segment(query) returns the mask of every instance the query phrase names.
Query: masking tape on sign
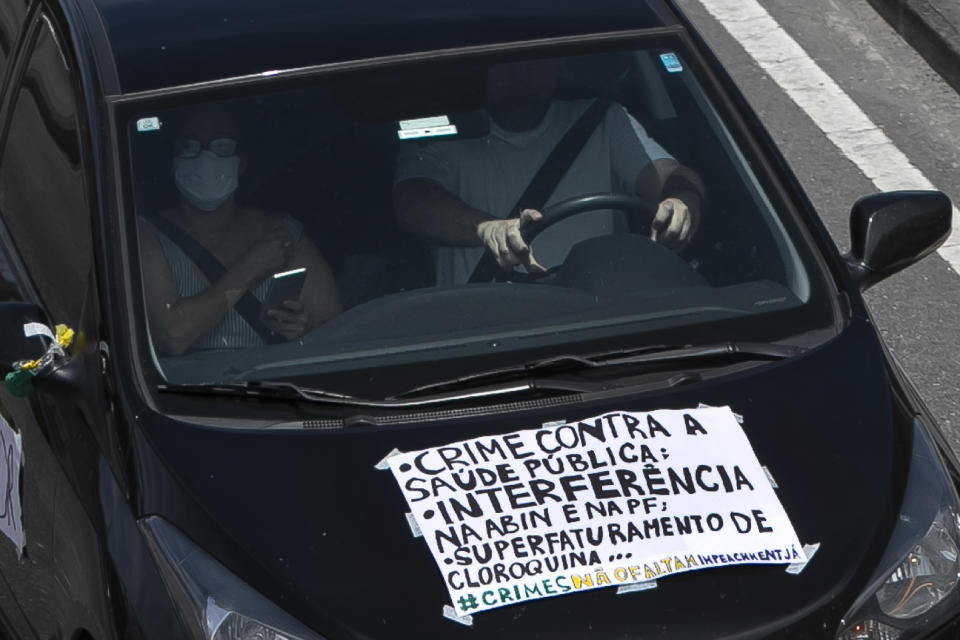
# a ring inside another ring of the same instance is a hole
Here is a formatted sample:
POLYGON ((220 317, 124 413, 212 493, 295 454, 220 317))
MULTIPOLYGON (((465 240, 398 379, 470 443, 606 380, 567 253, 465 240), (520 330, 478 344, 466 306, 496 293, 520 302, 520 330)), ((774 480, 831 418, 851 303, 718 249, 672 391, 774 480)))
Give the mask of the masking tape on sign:
POLYGON ((375 469, 379 470, 384 471, 389 469, 389 464, 388 462, 389 458, 393 457, 402 453, 399 449, 395 448, 387 454, 383 459, 375 465, 375 469))
POLYGON ((413 513, 407 512, 405 515, 412 533, 413 537, 422 537, 422 532, 414 517, 413 513))
POLYGON ((617 595, 649 590, 657 588, 657 581, 653 580, 645 581, 619 586, 617 590, 617 595))
POLYGON ((800 574, 811 560, 820 547, 820 543, 810 544, 804 545, 803 549, 806 560, 788 565, 785 571, 792 575, 796 575, 800 574))
POLYGON ((444 617, 452 621, 465 626, 472 626, 473 622, 472 615, 458 616, 453 606, 449 605, 444 605, 443 612, 444 617))

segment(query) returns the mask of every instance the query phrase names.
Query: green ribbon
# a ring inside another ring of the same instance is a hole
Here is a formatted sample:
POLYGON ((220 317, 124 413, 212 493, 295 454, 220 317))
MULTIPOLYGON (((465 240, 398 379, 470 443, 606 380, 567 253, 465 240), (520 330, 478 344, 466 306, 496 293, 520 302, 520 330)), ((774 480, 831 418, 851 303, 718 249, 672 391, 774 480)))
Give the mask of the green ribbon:
POLYGON ((16 397, 27 397, 32 393, 33 389, 32 381, 35 374, 32 370, 26 370, 23 369, 10 372, 5 376, 4 385, 11 394, 16 397))

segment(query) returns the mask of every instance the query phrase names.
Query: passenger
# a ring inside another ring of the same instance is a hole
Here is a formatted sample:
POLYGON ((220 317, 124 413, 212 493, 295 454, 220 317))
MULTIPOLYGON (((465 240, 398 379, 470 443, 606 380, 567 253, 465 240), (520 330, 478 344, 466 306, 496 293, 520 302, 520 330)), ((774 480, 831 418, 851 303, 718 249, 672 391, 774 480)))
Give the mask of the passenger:
MULTIPOLYGON (((433 243, 438 284, 466 283, 485 250, 491 252, 503 270, 521 265, 531 272, 543 272, 546 267, 562 263, 572 245, 580 240, 628 230, 626 219, 620 212, 607 211, 575 216, 545 229, 537 239, 538 260, 519 234, 523 226, 542 217, 541 211, 525 207, 517 217, 507 217, 547 157, 592 102, 553 100, 561 66, 553 60, 495 65, 487 74, 485 106, 491 121, 490 132, 482 138, 438 140, 418 147, 408 146, 401 153, 394 181, 394 206, 401 226, 433 243)), ((703 185, 696 173, 682 166, 648 135, 622 106, 612 103, 549 198, 550 203, 581 195, 602 192, 635 194, 657 204, 650 239, 670 247, 680 247, 690 240, 697 227, 703 185)))
POLYGON ((164 355, 179 355, 189 350, 249 347, 295 339, 338 314, 340 309, 331 269, 310 240, 303 233, 302 225, 290 216, 237 205, 233 197, 246 164, 233 119, 224 111, 216 108, 202 108, 190 112, 178 133, 172 155, 173 178, 180 195, 179 206, 160 211, 158 221, 140 220, 141 257, 148 318, 158 352, 164 355), (285 300, 280 307, 260 313, 272 274, 305 266, 306 278, 298 300, 285 300), (198 256, 204 249, 213 259, 214 267, 198 256), (204 274, 219 271, 219 276, 211 281, 204 274), (237 304, 243 300, 256 305, 237 304))

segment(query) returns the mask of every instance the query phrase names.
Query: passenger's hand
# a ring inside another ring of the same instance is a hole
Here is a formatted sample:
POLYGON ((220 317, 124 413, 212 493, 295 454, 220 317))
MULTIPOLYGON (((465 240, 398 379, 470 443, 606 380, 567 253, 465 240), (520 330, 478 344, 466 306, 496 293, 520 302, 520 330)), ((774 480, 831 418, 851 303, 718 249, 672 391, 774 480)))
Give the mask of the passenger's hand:
POLYGON ((692 214, 687 204, 678 198, 671 197, 663 200, 659 205, 651 227, 650 239, 670 247, 677 247, 687 242, 691 236, 693 219, 692 214))
POLYGON ((522 238, 521 233, 523 226, 533 221, 539 220, 543 217, 539 211, 531 209, 523 209, 519 218, 483 221, 477 227, 477 233, 481 242, 494 257, 501 268, 509 270, 518 265, 523 265, 529 273, 541 273, 547 270, 535 260, 532 250, 522 238))
POLYGON ((293 253, 293 242, 288 231, 282 225, 274 228, 261 239, 253 244, 242 259, 249 272, 253 283, 265 277, 282 269, 291 260, 293 253))
POLYGON ((288 340, 292 340, 302 335, 307 327, 308 318, 303 306, 299 301, 287 300, 282 303, 282 307, 267 310, 265 314, 268 327, 288 340))

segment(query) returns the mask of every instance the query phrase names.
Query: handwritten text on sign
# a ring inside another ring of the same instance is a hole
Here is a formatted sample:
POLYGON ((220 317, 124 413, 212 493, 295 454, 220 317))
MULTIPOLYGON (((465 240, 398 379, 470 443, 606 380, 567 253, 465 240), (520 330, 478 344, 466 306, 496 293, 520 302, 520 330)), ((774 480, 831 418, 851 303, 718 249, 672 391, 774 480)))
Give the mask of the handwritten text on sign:
POLYGON ((10 426, 4 418, 0 415, 0 531, 10 539, 17 548, 18 554, 22 554, 25 542, 22 524, 20 493, 20 479, 23 453, 20 437, 10 426))
POLYGON ((791 524, 731 409, 726 407, 655 411, 648 413, 614 412, 579 422, 472 439, 390 457, 388 462, 443 576, 458 616, 538 598, 574 593, 592 588, 652 581, 677 572, 734 564, 799 562, 806 559, 791 524))

